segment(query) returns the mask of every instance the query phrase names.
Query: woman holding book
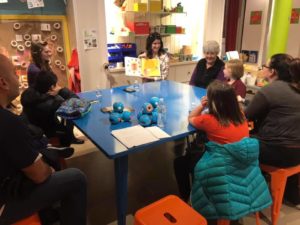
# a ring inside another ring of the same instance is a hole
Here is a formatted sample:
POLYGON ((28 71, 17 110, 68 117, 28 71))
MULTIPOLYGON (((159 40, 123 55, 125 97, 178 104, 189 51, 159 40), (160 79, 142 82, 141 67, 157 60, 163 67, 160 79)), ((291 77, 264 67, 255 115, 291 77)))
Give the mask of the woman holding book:
POLYGON ((160 64, 160 68, 161 78, 163 80, 167 78, 169 70, 169 57, 165 50, 163 48, 163 42, 159 33, 155 32, 153 32, 147 37, 146 44, 146 52, 145 52, 138 56, 140 57, 138 58, 156 59, 155 58, 159 59, 160 64))

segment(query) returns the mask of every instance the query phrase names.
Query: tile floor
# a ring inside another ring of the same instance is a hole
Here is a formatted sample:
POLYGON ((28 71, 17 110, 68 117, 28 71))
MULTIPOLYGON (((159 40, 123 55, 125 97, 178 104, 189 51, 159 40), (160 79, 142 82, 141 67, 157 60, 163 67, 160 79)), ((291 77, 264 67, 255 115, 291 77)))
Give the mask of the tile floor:
MULTIPOLYGON (((157 147, 138 153, 129 156, 128 196, 128 208, 127 225, 133 225, 133 218, 134 212, 140 208, 165 196, 171 194, 178 194, 177 186, 173 172, 173 159, 176 157, 174 151, 174 143, 168 143, 157 147)), ((88 181, 88 225, 116 225, 116 208, 114 172, 114 165, 112 160, 107 159, 105 155, 98 150, 88 139, 84 145, 74 145, 75 149, 75 153, 73 157, 67 160, 68 166, 80 168, 86 174, 88 181)), ((300 225, 300 210, 283 204, 281 211, 281 217, 278 225, 300 225)), ((238 224, 251 225, 255 224, 254 217, 249 216, 240 220, 238 224)), ((268 208, 264 213, 269 216, 270 212, 268 208)), ((268 225, 268 222, 262 220, 262 225, 268 225)))

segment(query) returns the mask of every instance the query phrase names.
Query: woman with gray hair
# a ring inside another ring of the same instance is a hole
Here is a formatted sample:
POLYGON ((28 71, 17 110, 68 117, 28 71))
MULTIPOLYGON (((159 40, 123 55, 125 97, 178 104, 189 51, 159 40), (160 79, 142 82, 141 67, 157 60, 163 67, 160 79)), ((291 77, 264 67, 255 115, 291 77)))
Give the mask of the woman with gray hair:
POLYGON ((224 80, 224 76, 223 71, 224 63, 223 61, 219 59, 218 55, 220 51, 220 47, 218 43, 218 42, 212 40, 206 42, 203 47, 203 51, 204 57, 198 62, 196 67, 193 73, 189 84, 195 86, 206 88, 211 82, 217 78, 217 79, 224 80))

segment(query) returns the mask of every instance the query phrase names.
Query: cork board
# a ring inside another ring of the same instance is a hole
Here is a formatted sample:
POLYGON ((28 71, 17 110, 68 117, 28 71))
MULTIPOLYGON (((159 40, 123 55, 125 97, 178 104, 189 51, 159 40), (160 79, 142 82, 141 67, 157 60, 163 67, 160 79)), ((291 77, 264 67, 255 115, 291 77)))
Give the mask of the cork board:
POLYGON ((20 79, 20 88, 24 89, 28 87, 27 80, 27 68, 31 60, 30 49, 31 42, 37 40, 47 41, 52 51, 52 55, 50 64, 52 69, 58 78, 58 84, 61 86, 68 86, 67 75, 67 68, 66 53, 67 49, 65 49, 64 39, 63 24, 60 20, 55 21, 15 20, 0 20, 0 53, 5 53, 10 56, 18 74, 20 79))

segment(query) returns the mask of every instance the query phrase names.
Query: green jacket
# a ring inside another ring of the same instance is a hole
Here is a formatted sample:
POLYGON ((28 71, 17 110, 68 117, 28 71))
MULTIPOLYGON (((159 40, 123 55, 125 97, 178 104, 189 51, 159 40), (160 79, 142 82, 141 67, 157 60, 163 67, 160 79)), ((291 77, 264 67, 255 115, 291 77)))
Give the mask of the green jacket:
POLYGON ((238 142, 223 145, 212 142, 206 143, 206 151, 202 158, 198 161, 194 171, 194 181, 192 189, 192 206, 201 214, 208 219, 216 219, 221 218, 235 220, 249 214, 263 209, 269 206, 272 202, 268 187, 259 167, 258 157, 259 153, 259 144, 258 140, 251 138, 245 138, 238 142))

